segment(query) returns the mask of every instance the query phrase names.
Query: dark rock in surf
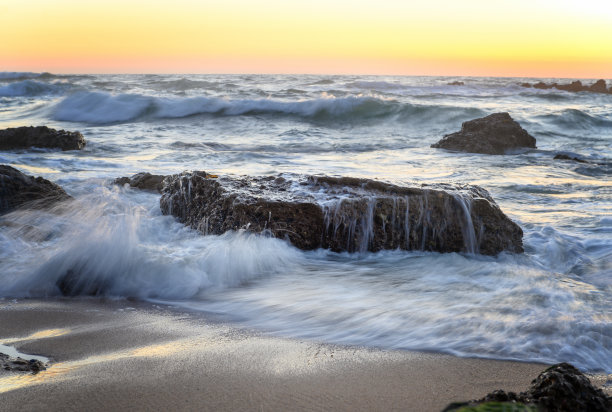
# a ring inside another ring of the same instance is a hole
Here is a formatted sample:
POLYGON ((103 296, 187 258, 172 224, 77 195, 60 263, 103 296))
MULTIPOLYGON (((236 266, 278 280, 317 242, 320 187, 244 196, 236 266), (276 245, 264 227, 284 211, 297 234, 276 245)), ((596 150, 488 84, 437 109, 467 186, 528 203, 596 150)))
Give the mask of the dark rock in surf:
POLYGON ((4 165, 0 165, 0 214, 6 213, 20 207, 40 208, 49 206, 56 202, 64 200, 71 199, 61 187, 41 177, 33 177, 22 173, 18 170, 10 166, 4 165))
POLYGON ((114 184, 121 185, 127 184, 131 187, 136 188, 143 190, 154 191, 161 193, 162 183, 163 179, 167 176, 159 175, 153 175, 149 173, 138 173, 130 177, 123 177, 117 178, 114 182, 114 184))
POLYGON ((607 88, 606 80, 601 79, 597 81, 594 84, 589 87, 589 91, 597 93, 608 93, 609 91, 607 88))
POLYGON ((446 135, 439 141, 431 146, 433 148, 439 148, 457 151, 487 154, 504 154, 510 151, 525 148, 536 148, 536 140, 515 121, 511 117, 509 114, 504 112, 492 114, 488 116, 464 122, 460 131, 446 135))
POLYGON ((544 83, 540 81, 540 82, 534 84, 533 87, 533 88, 540 89, 550 89, 554 87, 555 86, 544 83))
POLYGON ((175 216, 182 222, 206 234, 221 234, 227 231, 244 229, 252 232, 263 233, 287 240, 300 249, 328 248, 334 251, 362 252, 389 249, 420 250, 443 252, 470 252, 494 255, 503 251, 522 253, 522 229, 504 215, 485 189, 476 186, 438 185, 398 186, 369 179, 304 176, 219 178, 213 179, 203 171, 196 171, 170 176, 165 179, 160 202, 162 213, 175 216))
POLYGON ((564 154, 556 154, 553 159, 556 160, 568 160, 577 162, 582 163, 589 163, 588 161, 581 159, 577 157, 572 157, 568 155, 564 154))
POLYGON ((108 288, 108 282, 106 282, 104 277, 95 276, 91 278, 82 275, 78 269, 70 269, 56 281, 56 285, 63 296, 96 296, 103 295, 105 290, 108 288))
POLYGON ((573 82, 569 84, 559 84, 555 83, 547 84, 541 81, 532 85, 529 83, 522 83, 521 86, 524 87, 533 87, 537 89, 555 89, 567 91, 572 92, 581 92, 604 93, 612 93, 612 89, 607 88, 606 80, 600 79, 590 86, 585 86, 582 82, 578 80, 573 82))
POLYGON ((57 130, 44 126, 8 128, 0 131, 0 150, 4 150, 23 149, 32 147, 45 148, 58 148, 62 150, 80 150, 86 145, 86 141, 81 133, 62 130, 57 130))
POLYGON ((504 406, 509 410, 517 410, 516 406, 524 406, 526 410, 549 412, 568 412, 581 411, 608 412, 612 410, 612 398, 606 396, 602 390, 594 387, 586 376, 573 366, 567 363, 561 363, 552 366, 540 374, 537 378, 533 380, 529 389, 518 394, 501 390, 497 390, 480 399, 468 402, 454 403, 445 408, 446 412, 454 412, 480 410, 485 410, 487 405, 496 406, 495 410, 505 410, 504 406))
POLYGON ((464 82, 460 81, 455 81, 447 83, 447 85, 456 86, 461 86, 465 85, 464 82))
POLYGON ((566 84, 557 85, 556 88, 560 90, 563 90, 573 92, 577 92, 584 91, 588 88, 579 81, 575 81, 570 84, 564 85, 566 84))

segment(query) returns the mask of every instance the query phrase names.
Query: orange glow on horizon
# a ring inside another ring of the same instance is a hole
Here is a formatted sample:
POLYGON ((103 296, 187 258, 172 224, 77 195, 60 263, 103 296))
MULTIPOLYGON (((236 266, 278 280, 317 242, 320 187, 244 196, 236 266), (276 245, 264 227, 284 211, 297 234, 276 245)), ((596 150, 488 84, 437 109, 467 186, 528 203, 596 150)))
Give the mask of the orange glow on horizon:
POLYGON ((74 0, 6 0, 0 7, 0 36, 7 41, 0 43, 0 71, 46 71, 60 73, 278 73, 434 75, 594 78, 612 76, 612 4, 605 1, 585 0, 579 6, 568 0, 465 1, 431 0, 426 3, 389 0, 385 2, 333 0, 294 4, 277 0, 267 0, 257 3, 241 0, 210 1, 182 0, 166 1, 144 0, 122 1, 116 0, 81 2, 74 0))

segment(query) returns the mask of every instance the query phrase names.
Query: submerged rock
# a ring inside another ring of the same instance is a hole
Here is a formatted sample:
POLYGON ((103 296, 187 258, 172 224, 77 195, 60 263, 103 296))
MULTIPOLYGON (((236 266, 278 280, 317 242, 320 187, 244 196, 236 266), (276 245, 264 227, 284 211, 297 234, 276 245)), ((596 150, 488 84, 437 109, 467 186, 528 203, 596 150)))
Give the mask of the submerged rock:
POLYGON ((62 130, 57 130, 43 126, 30 126, 26 127, 8 128, 0 131, 0 150, 4 150, 21 149, 33 147, 44 148, 58 148, 62 150, 80 150, 86 145, 86 141, 81 133, 62 130))
POLYGON ((501 390, 497 390, 478 400, 460 403, 453 403, 443 410, 451 412, 482 410, 488 410, 482 407, 496 403, 499 410, 534 410, 546 412, 568 412, 581 411, 604 412, 612 411, 612 398, 606 396, 602 390, 594 387, 586 376, 573 366, 567 363, 561 363, 552 366, 540 374, 537 378, 533 380, 529 389, 518 394, 501 390), (517 405, 524 409, 516 409, 517 405))
POLYGON ((522 253, 522 229, 504 215, 485 189, 476 186, 442 185, 399 186, 368 179, 306 176, 280 177, 222 177, 214 180, 202 170, 166 177, 160 202, 162 213, 175 216, 182 222, 206 234, 221 234, 227 231, 244 229, 254 232, 262 232, 288 241, 300 249, 328 248, 334 251, 362 252, 389 249, 419 250, 443 252, 467 252, 493 255, 503 251, 522 253))
POLYGON ((114 183, 118 185, 123 185, 127 184, 131 187, 146 190, 160 192, 161 194, 162 183, 163 179, 167 176, 159 175, 153 175, 149 173, 138 173, 130 177, 122 177, 115 179, 114 183))
POLYGON ((515 121, 511 117, 507 112, 495 113, 485 117, 467 121, 463 123, 460 131, 444 136, 441 140, 436 143, 431 145, 432 148, 441 148, 450 150, 474 153, 493 154, 504 154, 509 151, 524 148, 536 148, 536 140, 515 121))
POLYGON ((9 212, 19 207, 46 207, 58 201, 72 199, 61 187, 41 177, 34 177, 24 174, 18 170, 10 166, 4 165, 0 165, 0 214, 9 212))
POLYGON ((464 82, 460 81, 455 81, 447 83, 447 85, 456 86, 461 86, 465 85, 464 82))
POLYGON ((564 154, 558 154, 554 156, 553 160, 568 160, 577 162, 582 163, 589 163, 588 161, 581 159, 577 157, 572 157, 568 155, 564 154))

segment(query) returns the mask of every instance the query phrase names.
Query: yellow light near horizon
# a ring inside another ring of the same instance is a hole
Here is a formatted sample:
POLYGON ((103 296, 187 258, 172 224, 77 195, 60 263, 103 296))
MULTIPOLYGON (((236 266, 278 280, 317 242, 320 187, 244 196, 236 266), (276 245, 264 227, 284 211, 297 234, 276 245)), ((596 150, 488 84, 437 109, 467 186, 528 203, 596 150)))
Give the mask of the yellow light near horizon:
POLYGON ((5 39, 0 45, 0 70, 50 70, 90 72, 122 71, 131 72, 209 72, 218 70, 236 72, 366 72, 397 74, 481 74, 484 67, 493 75, 546 75, 543 70, 553 70, 548 76, 562 76, 572 72, 575 77, 611 76, 612 69, 612 2, 583 1, 578 8, 574 2, 541 0, 487 1, 482 0, 413 2, 394 0, 379 2, 356 0, 350 1, 312 0, 308 2, 227 0, 223 1, 145 1, 5 0, 0 7, 0 38, 5 39), (418 72, 426 68, 432 72, 418 72))

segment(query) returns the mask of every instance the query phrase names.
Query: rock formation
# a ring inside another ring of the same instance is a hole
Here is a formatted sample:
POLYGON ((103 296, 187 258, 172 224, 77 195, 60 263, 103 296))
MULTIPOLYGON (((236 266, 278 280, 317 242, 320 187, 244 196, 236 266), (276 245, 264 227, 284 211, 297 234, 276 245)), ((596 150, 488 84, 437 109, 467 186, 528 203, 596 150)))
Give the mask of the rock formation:
POLYGON ((568 85, 554 85, 557 89, 562 90, 573 92, 577 92, 585 90, 587 88, 579 81, 575 81, 568 85))
POLYGON ((439 141, 431 146, 433 148, 440 148, 457 151, 488 154, 504 154, 509 151, 524 148, 536 148, 536 140, 515 121, 511 117, 509 114, 505 113, 495 113, 485 117, 467 121, 463 123, 460 131, 446 135, 439 141))
POLYGON ((600 79, 588 88, 590 92, 601 93, 611 93, 612 91, 612 90, 607 89, 607 85, 605 81, 606 80, 600 79))
POLYGON ((0 165, 0 215, 9 212, 19 207, 44 207, 61 200, 66 200, 71 198, 60 186, 40 177, 33 177, 22 173, 18 170, 10 166, 4 165, 0 165))
POLYGON ((115 179, 114 183, 118 185, 123 185, 127 184, 131 187, 140 189, 145 190, 161 192, 162 185, 162 181, 167 176, 159 175, 153 175, 149 173, 138 173, 130 177, 122 177, 115 179))
POLYGON ((504 215, 485 189, 475 186, 441 185, 398 186, 369 179, 304 176, 266 177, 212 178, 203 171, 195 171, 167 177, 164 181, 160 203, 162 213, 175 216, 182 222, 206 234, 221 234, 230 230, 245 229, 254 232, 261 232, 289 241, 300 249, 328 248, 334 251, 362 252, 389 249, 420 250, 443 252, 468 252, 494 255, 503 251, 522 253, 522 229, 504 215))
POLYGON ((44 126, 8 128, 0 131, 0 150, 6 150, 21 149, 33 147, 44 148, 58 148, 62 150, 80 150, 85 146, 86 142, 83 136, 80 132, 73 132, 62 130, 57 130, 44 126))
POLYGON ((555 88, 559 90, 563 90, 571 92, 581 92, 583 91, 597 93, 612 93, 612 88, 608 89, 607 87, 606 80, 600 79, 590 86, 583 85, 581 81, 574 81, 569 84, 560 84, 554 83, 548 84, 540 81, 534 84, 526 83, 521 83, 521 86, 529 88, 532 87, 538 89, 551 89, 555 88))
POLYGON ((478 410, 478 406, 497 405, 497 409, 490 409, 482 408, 482 410, 516 410, 512 407, 521 405, 526 408, 521 410, 530 410, 546 412, 572 412, 576 411, 607 412, 612 411, 612 399, 604 394, 602 390, 594 387, 586 376, 573 366, 567 363, 561 363, 552 366, 540 374, 537 378, 533 380, 529 389, 518 394, 501 390, 497 390, 478 400, 468 402, 451 404, 442 412, 459 412, 463 410, 469 411, 478 410))

